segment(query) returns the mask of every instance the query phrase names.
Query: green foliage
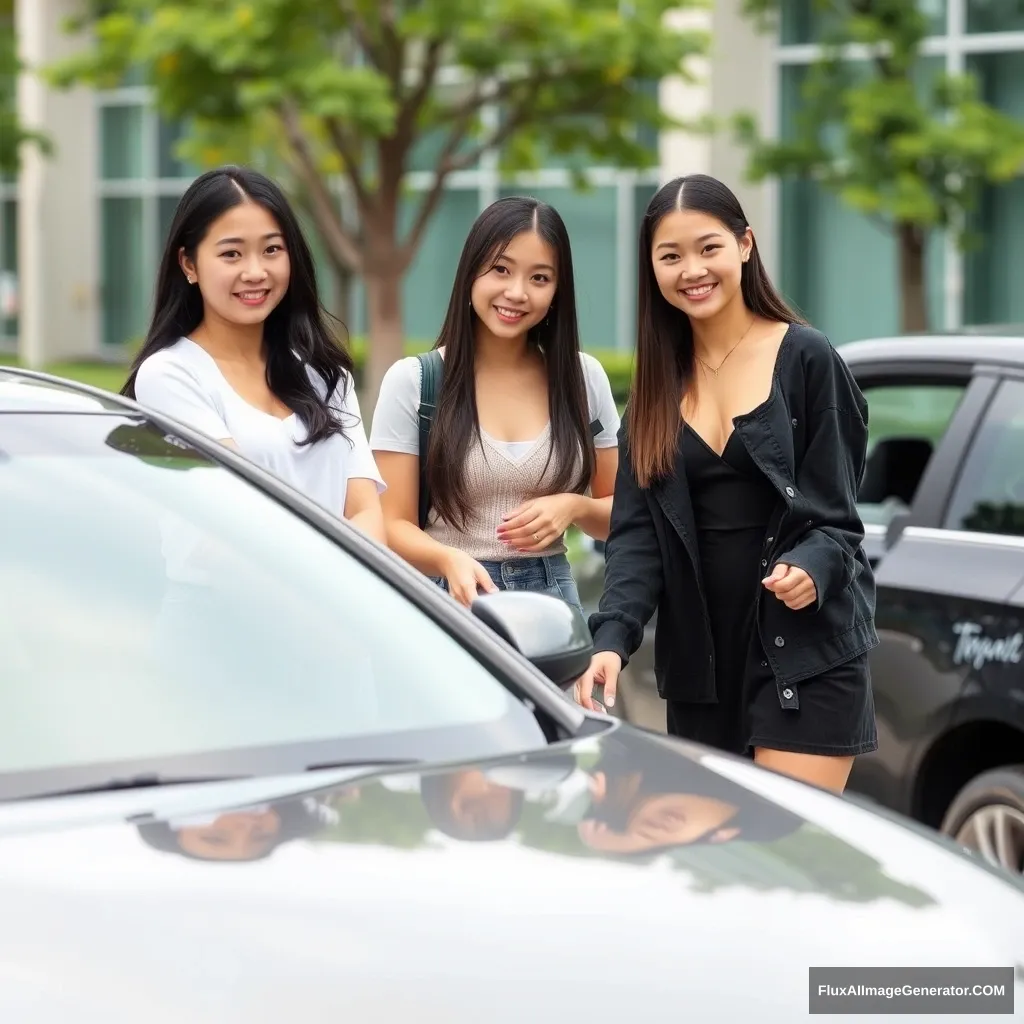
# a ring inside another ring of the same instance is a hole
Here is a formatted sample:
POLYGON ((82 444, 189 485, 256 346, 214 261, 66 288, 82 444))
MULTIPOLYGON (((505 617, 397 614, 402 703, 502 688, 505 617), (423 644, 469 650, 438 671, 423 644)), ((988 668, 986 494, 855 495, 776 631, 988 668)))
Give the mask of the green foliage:
MULTIPOLYGON (((809 66, 801 91, 802 103, 789 133, 780 141, 762 139, 750 115, 737 118, 738 136, 751 150, 750 175, 756 181, 772 176, 810 176, 838 195, 848 205, 889 225, 911 224, 920 229, 952 229, 964 244, 965 214, 974 208, 983 184, 1005 182, 1018 175, 1024 163, 1024 126, 983 102, 974 77, 927 70, 921 60, 921 43, 928 31, 927 19, 910 0, 813 0, 824 16, 823 56, 809 66), (868 48, 865 58, 851 61, 847 48, 853 44, 868 48)), ((747 13, 759 19, 774 12, 779 0, 744 0, 747 13)))
MULTIPOLYGON (((200 166, 217 165, 255 148, 282 152, 296 177, 324 201, 317 214, 326 218, 326 178, 334 173, 347 177, 366 232, 374 235, 374 244, 393 243, 400 270, 408 267, 439 197, 429 191, 404 240, 382 236, 395 233, 393 211, 413 151, 424 138, 437 139, 432 165, 440 186, 449 173, 473 165, 483 150, 496 148, 508 169, 534 168, 545 154, 585 154, 588 160, 647 167, 657 155, 636 137, 638 121, 656 128, 672 124, 642 83, 685 72, 685 60, 707 51, 706 33, 666 29, 662 16, 680 0, 633 0, 626 10, 618 0, 103 0, 69 28, 89 27, 96 44, 48 70, 52 81, 65 88, 81 82, 100 87, 116 86, 132 68, 143 68, 163 114, 191 122, 191 143, 180 153, 200 166), (480 115, 489 103, 500 112, 492 123, 480 115)), ((364 270, 369 258, 366 245, 336 216, 319 226, 329 249, 354 270, 364 270)))
POLYGON ((13 27, 13 0, 0 0, 0 174, 16 174, 19 169, 21 148, 26 142, 36 143, 45 154, 51 152, 51 144, 46 136, 37 132, 26 130, 19 124, 16 93, 18 73, 22 70, 22 65, 18 58, 13 27))

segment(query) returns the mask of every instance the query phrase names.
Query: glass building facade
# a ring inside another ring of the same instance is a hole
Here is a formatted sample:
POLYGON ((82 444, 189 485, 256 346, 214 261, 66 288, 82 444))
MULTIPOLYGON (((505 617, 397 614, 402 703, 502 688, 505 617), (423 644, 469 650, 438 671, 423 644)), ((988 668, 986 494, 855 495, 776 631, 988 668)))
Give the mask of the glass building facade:
MULTIPOLYGON (((526 192, 552 203, 564 216, 571 235, 584 346, 592 350, 632 347, 637 223, 660 180, 687 168, 671 166, 644 172, 588 167, 589 190, 574 190, 570 170, 579 162, 551 158, 539 172, 510 181, 501 175, 492 154, 452 177, 404 282, 405 335, 413 342, 433 339, 441 323, 460 249, 470 224, 481 209, 498 196, 526 192)), ((88 229, 98 275, 95 336, 110 355, 138 339, 145 330, 156 266, 176 203, 196 172, 176 159, 175 144, 181 128, 165 123, 152 109, 146 87, 130 81, 121 89, 95 95, 96 156, 89 176, 96 209, 88 229)), ((771 185, 773 271, 787 296, 837 342, 895 332, 899 328, 897 254, 894 237, 811 182, 785 182, 771 185)), ((1024 324, 1024 290, 1013 283, 1024 268, 1024 179, 1009 185, 986 189, 973 226, 984 236, 985 244, 965 255, 941 234, 930 239, 927 268, 931 325, 952 330, 963 324, 1024 324)), ((1018 0, 917 0, 932 26, 921 57, 921 74, 939 68, 976 73, 985 99, 1008 114, 1024 118, 1024 5, 1018 0)), ((783 0, 778 38, 772 48, 778 131, 791 131, 807 66, 816 58, 823 24, 813 0, 783 0)), ((13 348, 18 334, 18 223, 16 182, 0 178, 0 348, 13 348)), ((327 303, 337 310, 343 305, 352 335, 366 334, 365 300, 357 280, 341 304, 333 292, 334 276, 313 233, 327 303)), ((431 183, 431 157, 438 141, 427 138, 414 152, 401 219, 407 227, 418 198, 431 183)), ((744 54, 728 47, 719 50, 733 68, 744 54)))
MULTIPOLYGON (((812 182, 787 182, 779 185, 779 278, 788 296, 837 343, 895 332, 899 327, 898 252, 893 236, 812 182)), ((931 238, 926 258, 931 329, 955 329, 963 325, 1024 324, 1024 291, 1012 283, 1024 269, 1024 178, 1008 185, 986 188, 971 227, 985 238, 983 244, 965 254, 940 233, 931 238)), ((943 68, 952 73, 967 71, 977 74, 984 99, 1003 113, 1024 118, 1024 5, 1017 0, 917 0, 931 27, 921 55, 921 75, 943 68)), ((823 21, 812 0, 783 0, 777 56, 780 133, 784 135, 791 127, 800 102, 800 85, 809 63, 816 58, 823 21)))
MULTIPOLYGON (((433 340, 442 321, 462 244, 474 219, 486 205, 501 195, 528 193, 554 205, 566 220, 572 242, 583 342, 590 350, 630 345, 634 305, 635 247, 638 219, 658 184, 658 169, 642 172, 597 167, 585 169, 592 182, 586 192, 573 189, 569 168, 554 161, 539 172, 511 180, 502 178, 491 162, 484 161, 452 176, 404 281, 404 315, 406 335, 411 341, 433 340)), ((112 347, 131 342, 144 334, 157 264, 177 202, 196 172, 175 157, 175 144, 180 130, 166 124, 150 107, 146 88, 131 86, 98 96, 100 143, 99 187, 102 275, 102 345, 112 347)), ((400 222, 406 232, 423 192, 431 184, 431 140, 425 139, 413 156, 400 222)), ((354 337, 367 332, 366 307, 362 286, 355 280, 347 300, 349 328, 354 337)), ((328 303, 335 279, 315 232, 309 231, 328 303)))

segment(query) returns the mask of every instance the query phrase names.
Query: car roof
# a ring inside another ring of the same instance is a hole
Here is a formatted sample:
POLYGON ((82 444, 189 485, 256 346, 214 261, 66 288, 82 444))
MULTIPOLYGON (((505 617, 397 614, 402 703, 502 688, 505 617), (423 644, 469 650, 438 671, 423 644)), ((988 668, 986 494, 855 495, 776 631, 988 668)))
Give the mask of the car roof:
POLYGON ((1024 329, 1018 334, 988 334, 983 330, 952 333, 928 333, 883 337, 853 341, 837 345, 837 349, 848 363, 881 362, 943 361, 968 364, 991 363, 1024 368, 1024 329))
POLYGON ((111 393, 49 374, 0 366, 0 413, 11 412, 122 413, 135 410, 130 403, 111 393))

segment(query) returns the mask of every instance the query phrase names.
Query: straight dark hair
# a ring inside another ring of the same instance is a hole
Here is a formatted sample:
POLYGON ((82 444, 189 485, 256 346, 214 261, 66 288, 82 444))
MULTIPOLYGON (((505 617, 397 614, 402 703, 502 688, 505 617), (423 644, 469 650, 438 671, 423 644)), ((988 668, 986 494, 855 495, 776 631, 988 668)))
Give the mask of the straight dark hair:
MULTIPOLYGON (((266 381, 271 392, 297 414, 307 428, 306 445, 345 431, 329 404, 340 384, 342 388, 336 397, 343 398, 352 382, 354 362, 328 324, 328 315, 320 303, 313 258, 294 212, 279 186, 265 175, 247 168, 228 166, 206 172, 194 180, 179 203, 167 237, 156 284, 153 315, 144 344, 134 360, 121 394, 134 399, 137 371, 144 360, 192 333, 203 320, 204 308, 199 286, 188 284, 178 259, 181 252, 194 261, 198 245, 206 236, 212 223, 232 208, 248 201, 260 205, 275 219, 283 235, 290 266, 290 279, 286 294, 264 322, 263 339, 266 357, 266 381), (322 397, 306 370, 312 367, 327 387, 322 397)), ((344 326, 335 320, 343 334, 344 326)))
POLYGON ((470 302, 474 279, 491 270, 514 238, 525 232, 535 232, 555 250, 557 287, 548 315, 528 334, 528 343, 544 354, 547 371, 551 441, 544 476, 554 455, 557 467, 550 486, 557 492, 584 492, 592 477, 596 462, 580 348, 571 250, 568 232, 558 212, 533 197, 505 197, 488 206, 475 221, 463 246, 446 315, 434 348, 445 348, 445 369, 427 455, 426 474, 434 508, 444 520, 460 530, 473 512, 464 486, 464 463, 472 440, 481 440, 475 386, 475 330, 477 319, 470 302))
MULTIPOLYGON (((749 225, 737 197, 724 183, 705 174, 680 176, 663 186, 650 201, 642 222, 639 237, 636 365, 626 414, 630 457, 639 486, 646 488, 655 480, 672 472, 680 427, 680 401, 693 380, 695 357, 692 327, 687 315, 663 298, 652 265, 653 236, 662 218, 675 211, 697 211, 718 219, 737 239, 742 239, 749 225)), ((771 283, 760 256, 755 239, 749 260, 741 266, 741 292, 746 307, 756 316, 787 323, 806 323, 784 301, 771 283)))

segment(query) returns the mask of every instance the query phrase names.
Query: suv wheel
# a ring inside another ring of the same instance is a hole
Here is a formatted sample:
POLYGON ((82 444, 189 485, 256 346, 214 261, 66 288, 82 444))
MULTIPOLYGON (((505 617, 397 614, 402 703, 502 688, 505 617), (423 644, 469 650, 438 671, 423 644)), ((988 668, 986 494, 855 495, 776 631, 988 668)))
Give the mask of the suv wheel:
POLYGON ((968 849, 976 852, 992 864, 1019 875, 1024 874, 1024 765, 1006 767, 983 773, 970 781, 957 795, 947 811, 940 830, 968 849))

